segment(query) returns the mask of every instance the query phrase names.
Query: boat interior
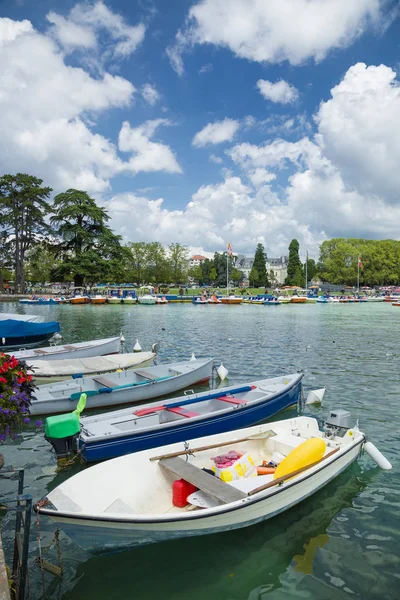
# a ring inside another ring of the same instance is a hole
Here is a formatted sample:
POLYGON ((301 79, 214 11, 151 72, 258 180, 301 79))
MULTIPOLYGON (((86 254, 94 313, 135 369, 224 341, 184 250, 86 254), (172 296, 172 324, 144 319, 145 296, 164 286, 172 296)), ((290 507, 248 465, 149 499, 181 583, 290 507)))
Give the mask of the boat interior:
MULTIPOLYGON (((128 455, 99 464, 78 474, 66 481, 49 495, 49 499, 58 511, 113 517, 164 519, 172 514, 183 514, 189 511, 210 510, 214 511, 230 502, 235 502, 255 493, 259 487, 274 481, 274 473, 258 474, 258 469, 262 465, 281 461, 308 438, 324 438, 326 446, 324 456, 355 442, 362 434, 355 432, 350 436, 328 438, 320 431, 316 420, 308 417, 298 417, 293 419, 262 425, 238 431, 190 441, 190 455, 184 443, 177 444, 128 455), (231 451, 241 453, 254 468, 249 476, 227 482, 222 480, 219 476, 210 474, 217 456, 224 455, 231 451), (197 490, 188 496, 186 507, 173 506, 172 495, 173 483, 178 479, 189 481, 197 490)), ((273 483, 270 489, 262 491, 267 494, 276 489, 273 483)), ((304 471, 295 477, 304 477, 304 471)), ((311 464, 310 469, 317 468, 311 464)))
POLYGON ((190 419, 200 418, 213 413, 224 414, 260 400, 274 397, 292 384, 294 378, 299 376, 295 375, 260 381, 251 385, 239 386, 231 389, 236 390, 235 394, 230 392, 228 387, 226 393, 216 390, 195 395, 191 399, 190 395, 172 399, 160 404, 150 404, 122 410, 93 416, 82 417, 81 422, 82 439, 90 442, 90 437, 117 437, 124 433, 137 433, 155 428, 161 425, 175 425, 179 422, 183 423, 190 419))

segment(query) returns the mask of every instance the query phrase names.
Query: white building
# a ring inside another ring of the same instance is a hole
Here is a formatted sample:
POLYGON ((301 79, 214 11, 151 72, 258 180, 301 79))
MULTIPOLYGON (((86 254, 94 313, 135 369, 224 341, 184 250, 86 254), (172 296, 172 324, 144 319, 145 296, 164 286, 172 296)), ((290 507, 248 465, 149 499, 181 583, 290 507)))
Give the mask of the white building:
POLYGON ((189 268, 200 266, 202 262, 207 258, 201 255, 192 255, 189 261, 189 268))
MULTIPOLYGON (((267 258, 266 265, 267 274, 271 284, 276 285, 283 285, 287 275, 288 256, 282 256, 279 258, 267 258)), ((245 282, 248 282, 249 277, 254 261, 254 256, 247 256, 242 254, 238 254, 235 264, 236 268, 244 273, 245 277, 245 282)))

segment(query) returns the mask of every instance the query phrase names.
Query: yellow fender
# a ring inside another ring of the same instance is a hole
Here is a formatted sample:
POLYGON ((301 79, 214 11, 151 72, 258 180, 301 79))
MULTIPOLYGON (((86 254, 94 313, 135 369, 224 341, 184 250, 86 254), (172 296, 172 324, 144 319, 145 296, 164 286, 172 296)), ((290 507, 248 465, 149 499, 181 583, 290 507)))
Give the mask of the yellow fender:
POLYGON ((324 440, 320 438, 312 438, 305 441, 292 451, 284 458, 275 471, 274 475, 274 479, 281 477, 313 463, 321 459, 324 455, 326 448, 326 444, 324 440))

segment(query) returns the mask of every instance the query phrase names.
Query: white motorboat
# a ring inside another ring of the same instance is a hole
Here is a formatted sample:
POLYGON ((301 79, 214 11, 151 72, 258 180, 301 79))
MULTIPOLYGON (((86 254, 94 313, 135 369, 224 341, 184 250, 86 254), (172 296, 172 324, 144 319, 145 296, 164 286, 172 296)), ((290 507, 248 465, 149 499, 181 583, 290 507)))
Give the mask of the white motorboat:
POLYGON ((55 345, 47 347, 35 349, 19 350, 11 354, 20 360, 45 360, 49 359, 54 360, 59 360, 69 358, 85 358, 110 354, 115 354, 119 352, 121 344, 121 337, 116 337, 94 340, 83 342, 61 345, 55 345))
POLYGON ((143 295, 138 297, 138 303, 144 305, 155 305, 156 303, 156 296, 154 296, 150 294, 145 294, 143 295))
POLYGON ((142 369, 127 370, 119 373, 113 373, 102 376, 87 377, 51 384, 40 385, 36 391, 30 407, 30 415, 61 413, 74 410, 82 393, 87 395, 86 405, 88 409, 119 405, 147 400, 173 393, 194 384, 208 381, 211 377, 213 362, 213 358, 207 358, 159 365, 142 369))
POLYGON ((72 378, 77 379, 98 374, 115 372, 121 370, 127 370, 139 367, 149 366, 156 356, 156 352, 134 352, 122 354, 122 353, 106 356, 98 356, 86 358, 67 358, 60 360, 46 360, 28 359, 27 364, 30 374, 35 378, 35 384, 42 384, 53 383, 72 378))
POLYGON ((249 526, 274 517, 306 499, 334 479, 358 458, 363 447, 382 468, 390 469, 391 465, 371 442, 366 442, 365 435, 355 427, 350 429, 342 411, 331 412, 329 423, 325 430, 320 430, 316 419, 303 416, 173 444, 119 457, 83 470, 63 482, 38 503, 36 510, 42 514, 47 515, 76 543, 89 552, 113 552, 131 547, 173 539, 215 533, 249 526), (278 465, 274 473, 259 475, 255 466, 266 463, 278 465), (218 467, 227 457, 231 458, 226 466, 218 467), (214 476, 203 469, 212 470, 214 476))

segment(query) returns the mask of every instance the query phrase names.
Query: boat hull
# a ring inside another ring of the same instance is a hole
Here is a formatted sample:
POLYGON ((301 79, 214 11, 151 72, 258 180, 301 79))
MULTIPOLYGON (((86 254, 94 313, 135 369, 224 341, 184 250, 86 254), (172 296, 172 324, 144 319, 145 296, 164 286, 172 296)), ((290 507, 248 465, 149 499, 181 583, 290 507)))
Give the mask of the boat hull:
POLYGON ((194 511, 176 516, 172 513, 161 520, 135 520, 127 518, 88 518, 82 515, 64 517, 55 513, 41 509, 43 513, 48 514, 53 521, 58 524, 73 541, 90 553, 104 554, 144 545, 173 539, 212 534, 247 527, 269 519, 287 510, 311 496, 330 482, 346 469, 358 458, 365 440, 363 438, 342 453, 304 478, 297 478, 282 488, 278 487, 271 493, 259 497, 255 496, 243 503, 230 505, 223 511, 202 516, 202 511, 194 511))
POLYGON ((92 298, 90 301, 91 304, 99 305, 106 304, 106 298, 96 299, 97 298, 92 298))
POLYGON ((245 406, 223 415, 214 414, 204 415, 204 419, 191 422, 189 418, 184 422, 178 421, 174 427, 167 427, 145 432, 139 432, 117 438, 100 440, 92 442, 86 438, 84 443, 80 439, 80 450, 82 458, 87 462, 100 461, 160 446, 171 444, 185 440, 198 438, 251 426, 266 420, 284 409, 297 405, 301 390, 301 379, 287 391, 258 404, 245 406))
MULTIPOLYGON (((60 386, 52 394, 44 393, 43 386, 38 391, 30 407, 30 415, 37 415, 63 413, 71 411, 76 408, 79 398, 75 398, 75 395, 79 396, 79 390, 87 393, 86 410, 139 402, 170 394, 197 383, 206 382, 211 378, 213 359, 209 359, 193 370, 156 383, 152 382, 141 385, 113 389, 111 393, 104 392, 104 388, 98 393, 93 394, 84 386, 77 384, 69 387, 69 382, 63 382, 54 385, 60 386), (72 395, 74 399, 70 400, 72 395)), ((121 382, 125 375, 121 374, 121 382)), ((88 382, 92 378, 86 378, 88 382)))
POLYGON ((91 301, 89 300, 91 299, 83 297, 81 298, 71 298, 69 302, 72 304, 87 304, 91 301))
POLYGON ((41 354, 36 350, 26 351, 22 350, 14 353, 14 356, 20 360, 25 360, 34 359, 35 361, 40 360, 45 360, 49 359, 54 360, 59 360, 73 357, 74 358, 87 358, 110 354, 115 354, 119 352, 121 341, 119 336, 114 338, 107 338, 103 340, 98 340, 99 343, 80 347, 77 345, 72 345, 68 347, 64 346, 51 346, 40 350, 46 350, 46 354, 41 354), (60 348, 65 348, 65 351, 59 351, 60 348))

